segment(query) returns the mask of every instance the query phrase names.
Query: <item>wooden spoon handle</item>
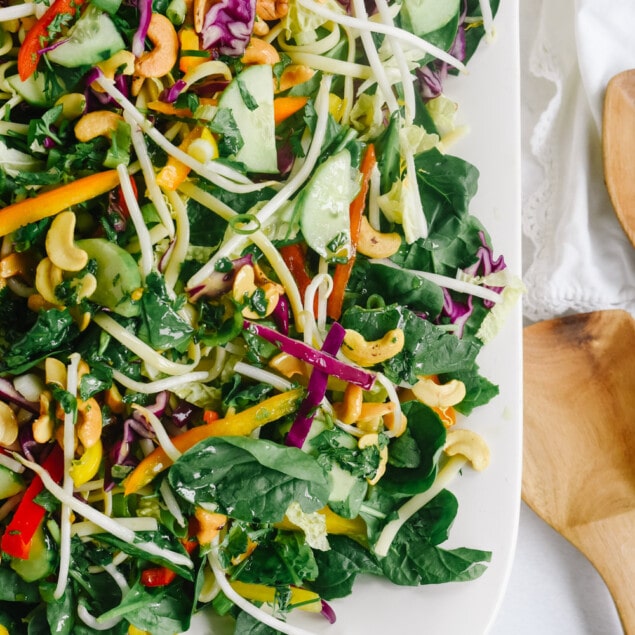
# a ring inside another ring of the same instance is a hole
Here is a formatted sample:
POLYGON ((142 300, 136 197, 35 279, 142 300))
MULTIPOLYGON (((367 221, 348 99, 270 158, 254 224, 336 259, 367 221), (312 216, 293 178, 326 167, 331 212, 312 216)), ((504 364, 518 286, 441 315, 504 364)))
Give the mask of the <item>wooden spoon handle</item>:
POLYGON ((635 635, 635 536, 633 532, 635 521, 635 511, 626 511, 622 514, 606 518, 570 529, 572 542, 586 555, 598 571, 605 582, 613 598, 626 635, 635 635))

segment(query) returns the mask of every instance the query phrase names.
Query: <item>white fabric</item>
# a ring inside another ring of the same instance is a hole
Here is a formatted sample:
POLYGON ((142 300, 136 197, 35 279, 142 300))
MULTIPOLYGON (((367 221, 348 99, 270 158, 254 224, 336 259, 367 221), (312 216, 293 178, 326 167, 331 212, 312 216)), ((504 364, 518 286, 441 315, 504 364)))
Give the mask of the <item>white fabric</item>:
POLYGON ((621 307, 635 313, 635 252, 616 218, 604 186, 601 149, 601 119, 604 90, 611 76, 628 68, 635 68, 635 39, 629 31, 635 21, 635 2, 631 0, 521 0, 521 31, 530 47, 523 61, 522 89, 524 137, 523 178, 523 227, 525 235, 524 279, 527 289, 524 304, 525 316, 530 320, 544 319, 566 313, 621 307))

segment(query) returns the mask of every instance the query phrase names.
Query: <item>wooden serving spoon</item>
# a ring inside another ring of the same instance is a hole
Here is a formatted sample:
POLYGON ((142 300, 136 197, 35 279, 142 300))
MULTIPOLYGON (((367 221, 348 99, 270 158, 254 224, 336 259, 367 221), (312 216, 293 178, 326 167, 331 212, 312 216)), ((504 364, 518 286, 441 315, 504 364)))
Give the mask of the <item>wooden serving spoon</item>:
POLYGON ((622 72, 614 76, 609 82, 605 92, 602 131, 602 148, 605 180, 610 199, 620 222, 631 243, 635 246, 635 160, 634 151, 635 129, 635 69, 622 72))
POLYGON ((536 513, 586 555, 605 581, 614 599, 625 633, 635 635, 635 321, 626 311, 610 310, 571 316, 537 323, 524 329, 524 432, 523 499, 536 513))

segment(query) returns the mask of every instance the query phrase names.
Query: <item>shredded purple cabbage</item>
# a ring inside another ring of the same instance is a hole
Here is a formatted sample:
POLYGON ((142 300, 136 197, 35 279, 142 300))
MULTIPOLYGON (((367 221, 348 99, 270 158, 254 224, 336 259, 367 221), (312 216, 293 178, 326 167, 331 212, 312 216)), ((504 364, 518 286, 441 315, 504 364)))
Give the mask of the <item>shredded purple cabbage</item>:
MULTIPOLYGON (((416 74, 419 80, 420 93, 425 102, 441 95, 443 91, 443 85, 448 74, 449 66, 447 63, 440 60, 436 60, 431 63, 416 70, 416 74)), ((459 20, 459 25, 455 39, 448 53, 460 61, 464 61, 466 54, 466 45, 465 26, 464 21, 466 13, 465 2, 464 8, 459 20)))
POLYGON ((466 304, 463 304, 453 299, 450 293, 447 289, 443 288, 444 302, 441 315, 449 318, 452 324, 456 326, 454 333, 459 339, 463 336, 465 325, 472 314, 473 310, 473 300, 472 296, 468 296, 466 304))
POLYGON ((17 391, 12 383, 6 379, 0 377, 0 398, 10 402, 34 414, 39 414, 39 404, 37 403, 31 402, 26 399, 17 391))
POLYGON ((212 5, 204 19, 202 34, 202 44, 204 49, 217 48, 221 54, 236 57, 242 56, 249 42, 252 33, 255 17, 255 10, 256 4, 255 0, 221 0, 212 5))
POLYGON ((275 323, 279 331, 285 335, 288 335, 289 331, 289 323, 290 319, 289 310, 289 303, 286 295, 281 295, 277 304, 271 316, 275 323))
MULTIPOLYGON (((301 448, 304 443, 309 432, 317 409, 324 398, 326 392, 329 374, 328 372, 319 367, 314 367, 307 386, 307 394, 300 406, 295 419, 289 431, 285 441, 286 445, 301 448)), ((334 322, 325 338, 322 349, 323 353, 335 356, 339 350, 345 337, 345 330, 338 322, 334 322)))
POLYGON ((168 103, 174 103, 182 91, 186 88, 187 84, 183 79, 179 79, 170 87, 165 89, 159 96, 159 100, 168 103))
MULTIPOLYGON (((479 235, 482 245, 477 251, 477 258, 476 262, 464 270, 468 275, 475 276, 486 276, 506 269, 506 264, 502 254, 498 259, 494 259, 492 248, 487 243, 484 232, 480 230, 479 235)), ((490 289, 498 293, 502 291, 502 287, 497 287, 485 285, 485 287, 490 289)), ((483 300, 484 306, 490 308, 495 305, 491 300, 483 300)))
POLYGON ((322 599, 321 602, 321 609, 320 613, 330 624, 334 624, 336 621, 336 615, 334 610, 326 601, 322 599))
POLYGON ((61 45, 68 41, 69 38, 62 38, 38 50, 38 54, 41 55, 49 52, 55 49, 61 45))
POLYGON ((44 445, 39 443, 34 439, 31 425, 22 425, 19 429, 18 441, 23 455, 30 461, 37 463, 42 452, 44 445))
POLYGON ((152 0, 138 0, 137 6, 139 13, 139 25, 133 37, 131 51, 138 58, 143 54, 145 47, 145 40, 152 15, 152 0))
POLYGON ((337 359, 334 355, 318 350, 302 342, 286 336, 267 326, 245 320, 243 327, 251 332, 276 345, 284 352, 344 381, 361 387, 366 390, 371 390, 377 377, 372 373, 337 359))
POLYGON ((182 400, 173 411, 171 415, 171 420, 174 425, 180 428, 190 424, 193 420, 195 416, 201 409, 186 401, 182 400))

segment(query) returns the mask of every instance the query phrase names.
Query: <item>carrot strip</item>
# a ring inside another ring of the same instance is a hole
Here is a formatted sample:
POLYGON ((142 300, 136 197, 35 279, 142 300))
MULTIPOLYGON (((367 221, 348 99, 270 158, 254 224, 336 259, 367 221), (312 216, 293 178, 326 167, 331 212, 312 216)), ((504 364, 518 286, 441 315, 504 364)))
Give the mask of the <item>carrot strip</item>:
MULTIPOLYGON (((304 389, 298 388, 287 392, 276 395, 260 403, 237 414, 196 427, 174 437, 172 441, 177 450, 184 452, 206 438, 221 436, 246 436, 259 427, 294 412, 302 401, 304 389)), ((173 462, 161 447, 157 447, 154 451, 145 457, 124 481, 125 495, 134 493, 153 480, 153 478, 170 466, 173 462)))
POLYGON ((286 96, 275 98, 273 103, 275 124, 277 125, 304 107, 308 101, 308 97, 304 96, 286 96))
POLYGON ((115 188, 120 183, 116 170, 110 170, 84 177, 55 189, 43 192, 32 198, 28 198, 8 206, 0 211, 0 237, 9 234, 23 226, 54 215, 72 206, 94 198, 115 188))
POLYGON ((351 203, 349 211, 352 252, 347 263, 336 265, 333 277, 333 288, 327 302, 327 314, 331 319, 336 320, 340 317, 346 288, 355 262, 357 245, 369 186, 371 173, 376 163, 374 144, 369 144, 364 155, 360 168, 362 179, 359 192, 351 203))

